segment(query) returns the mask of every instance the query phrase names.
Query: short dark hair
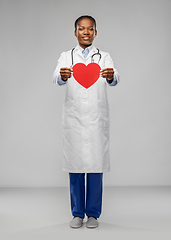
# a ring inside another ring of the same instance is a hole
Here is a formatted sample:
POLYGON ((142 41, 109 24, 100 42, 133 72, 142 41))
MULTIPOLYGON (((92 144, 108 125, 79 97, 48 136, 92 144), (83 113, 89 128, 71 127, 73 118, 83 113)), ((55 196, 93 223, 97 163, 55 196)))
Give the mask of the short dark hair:
POLYGON ((76 19, 74 26, 75 26, 75 32, 77 29, 77 27, 80 21, 81 20, 86 18, 90 19, 94 24, 95 28, 96 31, 96 21, 92 16, 86 15, 82 15, 84 16, 80 16, 80 17, 76 19))

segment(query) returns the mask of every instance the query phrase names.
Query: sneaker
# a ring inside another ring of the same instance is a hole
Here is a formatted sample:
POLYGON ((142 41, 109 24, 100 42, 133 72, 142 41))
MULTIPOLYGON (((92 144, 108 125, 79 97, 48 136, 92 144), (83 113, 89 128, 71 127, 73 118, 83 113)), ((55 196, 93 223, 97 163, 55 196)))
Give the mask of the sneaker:
POLYGON ((89 217, 86 223, 86 227, 89 228, 94 228, 98 227, 98 220, 97 219, 93 217, 89 217))
POLYGON ((79 217, 75 217, 71 220, 70 225, 70 227, 73 228, 80 228, 81 227, 83 223, 83 219, 79 217))

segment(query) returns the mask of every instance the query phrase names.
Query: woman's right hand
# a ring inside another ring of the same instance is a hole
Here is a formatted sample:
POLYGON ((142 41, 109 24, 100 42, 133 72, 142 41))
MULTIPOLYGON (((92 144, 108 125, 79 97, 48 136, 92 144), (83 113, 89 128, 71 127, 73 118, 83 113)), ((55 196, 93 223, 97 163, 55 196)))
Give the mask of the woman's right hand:
POLYGON ((71 78, 72 69, 70 68, 61 68, 60 71, 60 73, 62 80, 66 81, 68 78, 71 78))

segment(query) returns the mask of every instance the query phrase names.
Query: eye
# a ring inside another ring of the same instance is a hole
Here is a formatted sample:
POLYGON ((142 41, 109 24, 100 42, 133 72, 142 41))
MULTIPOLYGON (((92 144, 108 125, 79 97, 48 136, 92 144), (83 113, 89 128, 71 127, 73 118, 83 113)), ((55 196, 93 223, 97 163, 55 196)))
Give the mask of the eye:
POLYGON ((83 31, 83 28, 79 27, 78 29, 79 31, 83 31))
POLYGON ((93 28, 89 28, 89 31, 93 31, 95 29, 93 28))

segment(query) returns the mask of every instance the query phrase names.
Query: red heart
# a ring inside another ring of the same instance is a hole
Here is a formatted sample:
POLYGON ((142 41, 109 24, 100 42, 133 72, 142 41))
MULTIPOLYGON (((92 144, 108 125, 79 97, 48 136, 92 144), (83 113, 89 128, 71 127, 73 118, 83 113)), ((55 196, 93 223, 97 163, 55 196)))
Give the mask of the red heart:
POLYGON ((98 79, 100 75, 100 66, 96 63, 91 63, 86 66, 86 65, 82 63, 78 63, 73 66, 73 76, 77 82, 81 85, 86 88, 88 88, 94 84, 98 79))

